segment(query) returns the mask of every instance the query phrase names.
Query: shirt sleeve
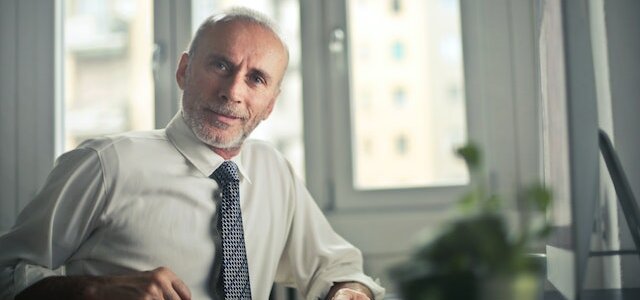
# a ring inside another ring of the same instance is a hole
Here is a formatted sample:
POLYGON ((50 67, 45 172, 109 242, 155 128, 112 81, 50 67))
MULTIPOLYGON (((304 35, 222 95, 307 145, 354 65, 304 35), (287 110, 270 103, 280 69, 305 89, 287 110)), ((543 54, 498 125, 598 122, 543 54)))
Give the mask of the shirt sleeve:
POLYGON ((375 299, 383 299, 385 290, 375 281, 363 273, 363 261, 361 252, 335 232, 301 181, 296 178, 291 194, 295 207, 288 239, 276 275, 276 281, 295 285, 303 295, 305 299, 324 299, 334 282, 346 282, 353 281, 358 282, 366 286, 373 292, 375 299))
POLYGON ((99 156, 95 150, 88 148, 79 148, 63 155, 58 159, 44 186, 36 196, 20 213, 14 226, 6 233, 0 237, 0 299, 12 299, 23 290, 38 281, 49 276, 64 275, 64 263, 93 231, 105 200, 104 178, 99 156))

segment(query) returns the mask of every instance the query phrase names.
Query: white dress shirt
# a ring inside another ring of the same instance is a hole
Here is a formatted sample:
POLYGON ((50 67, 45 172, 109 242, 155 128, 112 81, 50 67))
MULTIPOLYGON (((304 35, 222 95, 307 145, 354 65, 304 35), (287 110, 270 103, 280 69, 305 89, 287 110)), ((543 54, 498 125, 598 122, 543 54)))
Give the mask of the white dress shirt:
MULTIPOLYGON (((215 225, 217 183, 208 177, 224 160, 194 136, 179 112, 164 130, 128 133, 89 141, 59 157, 42 190, 20 214, 14 227, 0 239, 0 299, 11 299, 14 295, 41 279, 52 275, 107 275, 149 270, 162 266, 170 267, 189 287, 194 299, 211 299, 216 275, 212 273, 216 248, 217 231, 215 225)), ((360 251, 334 232, 306 189, 285 158, 265 142, 246 140, 241 153, 232 159, 240 169, 240 195, 252 295, 253 299, 267 299, 274 281, 293 285, 308 299, 324 298, 333 282, 358 281, 369 287, 378 299, 382 299, 384 290, 362 272, 362 257, 360 251)))

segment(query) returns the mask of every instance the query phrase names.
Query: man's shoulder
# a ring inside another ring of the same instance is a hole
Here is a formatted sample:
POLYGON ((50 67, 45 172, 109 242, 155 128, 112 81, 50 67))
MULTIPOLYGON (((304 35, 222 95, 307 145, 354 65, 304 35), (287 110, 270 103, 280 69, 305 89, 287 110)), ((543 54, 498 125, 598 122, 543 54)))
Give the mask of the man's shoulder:
POLYGON ((252 139, 248 139, 243 143, 241 155, 242 164, 248 168, 253 177, 258 177, 267 174, 272 177, 278 177, 288 182, 292 180, 296 177, 295 172, 287 158, 271 143, 267 141, 252 139))
POLYGON ((255 139, 247 139, 242 146, 242 156, 244 161, 250 162, 254 164, 258 161, 260 161, 271 164, 276 163, 280 165, 285 166, 288 164, 283 154, 271 143, 267 141, 255 139))
POLYGON ((176 157, 178 153, 171 142, 167 138, 164 130, 147 131, 129 132, 93 138, 86 140, 75 149, 64 155, 72 155, 96 159, 106 172, 115 176, 125 171, 128 175, 135 170, 144 169, 148 169, 162 166, 158 162, 164 161, 172 157, 176 157))
POLYGON ((164 128, 159 130, 141 131, 133 131, 98 137, 96 137, 86 140, 79 145, 78 148, 85 148, 94 150, 98 152, 102 152, 106 150, 119 148, 142 147, 152 145, 161 142, 166 142, 167 139, 164 128))
POLYGON ((282 155, 273 144, 267 141, 255 139, 246 139, 242 146, 242 156, 249 155, 265 156, 278 157, 282 157, 282 155))

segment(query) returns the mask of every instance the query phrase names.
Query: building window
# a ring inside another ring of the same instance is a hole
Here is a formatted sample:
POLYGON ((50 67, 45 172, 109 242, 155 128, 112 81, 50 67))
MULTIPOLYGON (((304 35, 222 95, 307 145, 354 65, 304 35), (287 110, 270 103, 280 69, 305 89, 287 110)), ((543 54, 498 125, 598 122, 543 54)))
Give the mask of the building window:
POLYGON ((393 92, 393 101, 394 105, 398 108, 403 108, 406 104, 406 91, 401 87, 397 87, 393 92))
POLYGON ((404 59, 406 54, 405 51, 405 47, 403 43, 398 41, 397 41, 393 43, 392 48, 392 55, 394 59, 399 61, 404 59))
POLYGON ((408 143, 407 138, 405 135, 401 135, 397 137, 395 141, 395 149, 397 154, 400 155, 405 155, 408 151, 408 143))
POLYGON ((391 2, 391 6, 394 13, 400 13, 402 10, 402 1, 400 0, 392 0, 391 2))

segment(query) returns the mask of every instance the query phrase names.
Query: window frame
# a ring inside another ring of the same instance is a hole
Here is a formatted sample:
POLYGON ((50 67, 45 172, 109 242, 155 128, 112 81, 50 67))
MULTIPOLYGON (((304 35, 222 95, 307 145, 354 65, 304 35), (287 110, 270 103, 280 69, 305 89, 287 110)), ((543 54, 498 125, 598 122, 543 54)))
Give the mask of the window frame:
POLYGON ((181 53, 187 50, 188 45, 191 39, 191 1, 154 0, 153 6, 154 36, 153 71, 155 99, 155 128, 164 128, 180 109, 182 92, 177 83, 175 74, 181 53))
POLYGON ((0 155, 0 191, 2 191, 0 205, 0 234, 12 226, 18 214, 36 194, 44 182, 53 163, 56 150, 61 148, 60 135, 60 123, 57 117, 61 114, 59 102, 62 96, 59 86, 61 37, 62 29, 60 19, 62 9, 60 0, 52 1, 29 1, 9 0, 0 2, 0 31, 7 42, 0 45, 0 62, 5 70, 0 81, 0 129, 0 140, 4 141, 0 155))

